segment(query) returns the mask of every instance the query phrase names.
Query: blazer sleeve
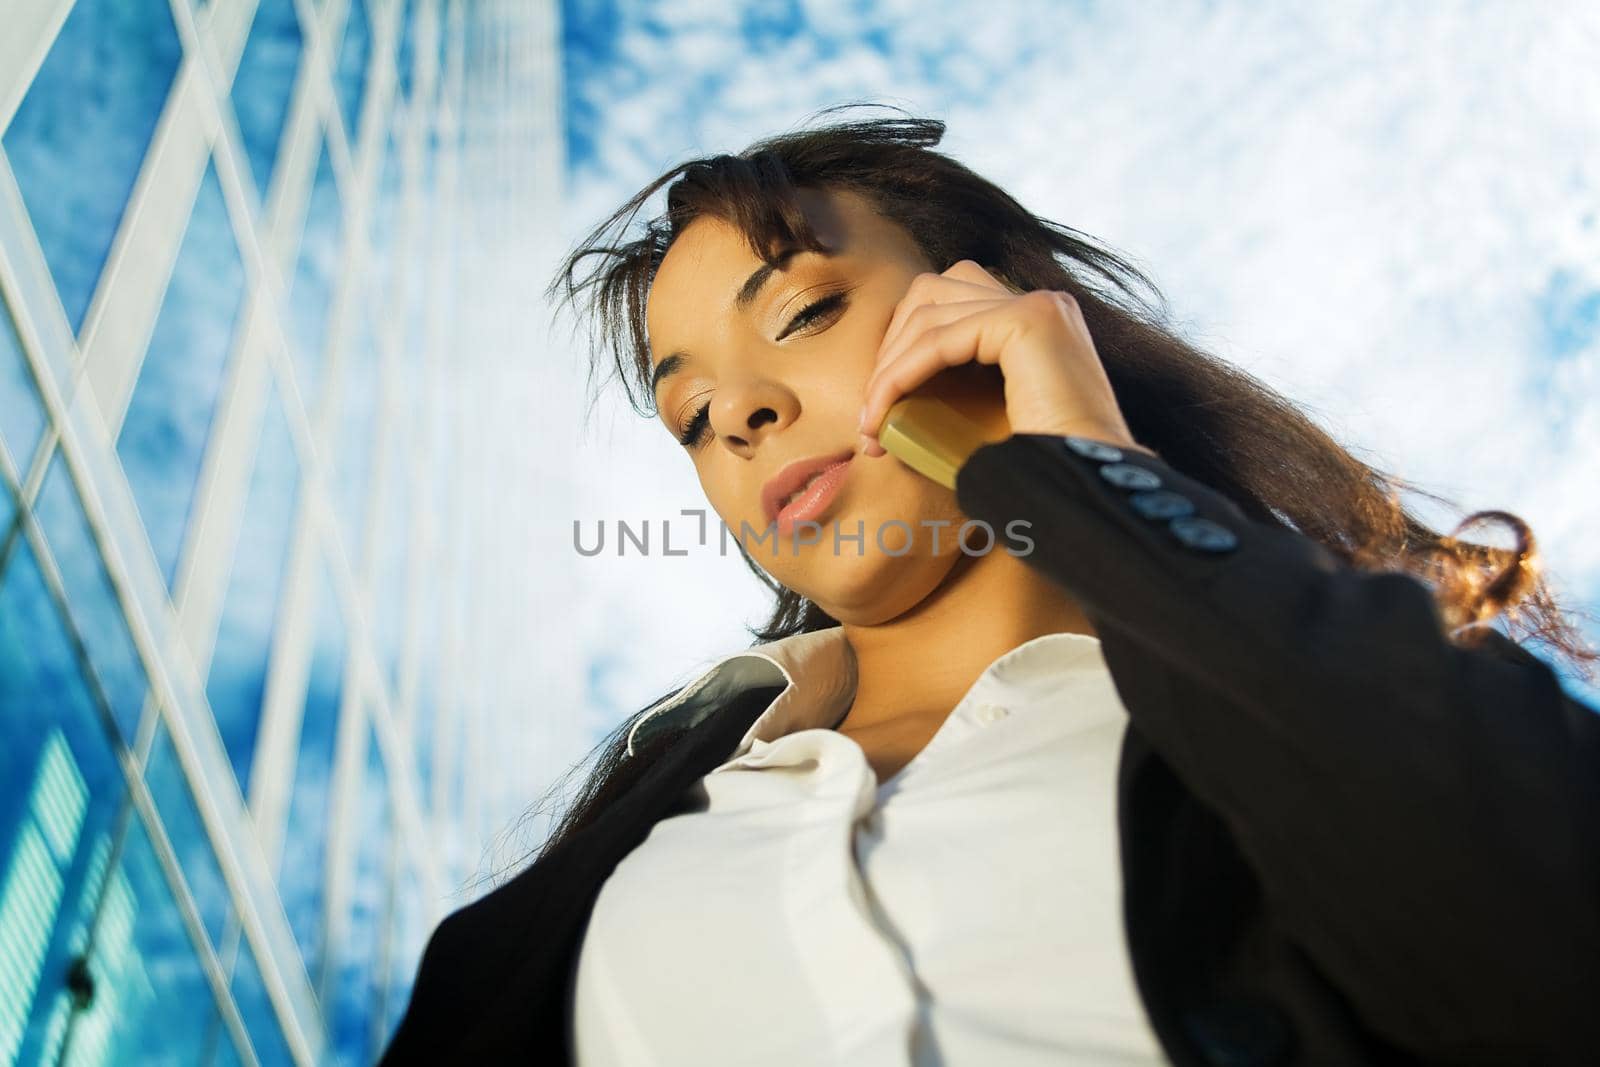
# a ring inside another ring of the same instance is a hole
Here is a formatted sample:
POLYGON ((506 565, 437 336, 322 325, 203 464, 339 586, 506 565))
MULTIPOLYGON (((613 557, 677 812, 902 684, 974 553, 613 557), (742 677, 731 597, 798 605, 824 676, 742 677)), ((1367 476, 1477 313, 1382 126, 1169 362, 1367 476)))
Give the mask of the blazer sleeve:
POLYGON ((990 524, 1003 548, 1009 523, 1022 535, 1011 548, 1069 592, 1102 633, 1102 647, 1134 724, 1195 795, 1220 814, 1260 881, 1268 908, 1377 1033, 1433 1061, 1493 1048, 1549 1055, 1552 1062, 1600 1062, 1600 714, 1566 694, 1552 668, 1499 634, 1490 634, 1495 650, 1450 643, 1430 589, 1409 574, 1359 571, 1294 529, 1249 518, 1234 501, 1152 456, 1083 438, 1018 434, 975 450, 957 474, 956 497, 966 516, 990 524), (1148 696, 1193 691, 1195 686, 1224 698, 1177 702, 1148 696))

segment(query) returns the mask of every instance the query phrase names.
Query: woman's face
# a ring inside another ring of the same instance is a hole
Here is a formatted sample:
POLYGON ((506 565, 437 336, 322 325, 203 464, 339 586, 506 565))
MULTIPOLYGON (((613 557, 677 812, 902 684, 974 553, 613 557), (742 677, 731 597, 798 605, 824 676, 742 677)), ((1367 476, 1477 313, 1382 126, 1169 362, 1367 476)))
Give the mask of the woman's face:
POLYGON ((926 597, 963 558, 955 537, 964 519, 952 493, 891 457, 862 456, 857 421, 877 352, 897 303, 918 273, 937 270, 902 228, 879 215, 862 195, 842 190, 801 190, 801 203, 829 253, 795 252, 767 278, 743 308, 735 298, 762 264, 735 228, 715 217, 700 217, 682 232, 666 253, 649 292, 646 317, 659 415, 671 437, 662 440, 688 452, 709 502, 729 531, 773 578, 810 599, 839 621, 868 626, 896 617, 926 597), (782 469, 797 460, 847 455, 844 478, 826 510, 814 518, 822 532, 803 526, 798 535, 778 536, 763 507, 763 487, 782 469))

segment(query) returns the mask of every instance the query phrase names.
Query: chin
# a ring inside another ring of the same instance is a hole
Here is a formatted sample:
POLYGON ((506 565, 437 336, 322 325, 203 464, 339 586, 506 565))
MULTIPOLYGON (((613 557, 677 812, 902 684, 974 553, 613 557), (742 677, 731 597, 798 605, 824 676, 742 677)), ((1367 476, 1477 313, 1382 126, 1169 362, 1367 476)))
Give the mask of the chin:
POLYGON ((823 553, 815 558, 792 582, 779 577, 785 586, 802 594, 840 622, 863 626, 885 623, 913 609, 938 588, 963 557, 958 549, 946 554, 942 543, 939 557, 924 553, 893 557, 875 553, 870 543, 865 554, 856 556, 853 545, 845 545, 839 556, 831 555, 831 545, 821 544, 814 547, 823 553))

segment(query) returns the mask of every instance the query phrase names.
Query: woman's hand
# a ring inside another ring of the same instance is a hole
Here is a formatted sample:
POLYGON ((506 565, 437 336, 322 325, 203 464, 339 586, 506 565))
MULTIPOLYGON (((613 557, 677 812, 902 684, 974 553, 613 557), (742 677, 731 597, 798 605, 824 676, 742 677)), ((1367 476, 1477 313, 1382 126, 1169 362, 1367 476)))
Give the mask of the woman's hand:
POLYGON ((960 260, 941 274, 918 274, 896 308, 880 348, 876 367, 868 382, 860 424, 867 456, 886 454, 875 438, 891 405, 945 368, 973 361, 1000 366, 1004 379, 1006 416, 1012 432, 1084 436, 1155 455, 1154 451, 1133 441, 1075 298, 1064 292, 1044 290, 1019 294, 971 260, 960 260))

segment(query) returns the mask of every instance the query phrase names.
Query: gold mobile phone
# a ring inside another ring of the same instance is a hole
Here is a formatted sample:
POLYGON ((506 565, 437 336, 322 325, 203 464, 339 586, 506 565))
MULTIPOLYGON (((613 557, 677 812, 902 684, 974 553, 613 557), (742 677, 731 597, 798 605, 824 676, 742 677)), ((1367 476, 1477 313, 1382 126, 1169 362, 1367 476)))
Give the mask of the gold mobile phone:
POLYGON ((1002 440, 1011 434, 1005 415, 1003 377, 998 367, 973 363, 947 368, 891 406, 878 433, 880 446, 913 469, 953 491, 956 474, 969 455, 982 444, 1002 440))

